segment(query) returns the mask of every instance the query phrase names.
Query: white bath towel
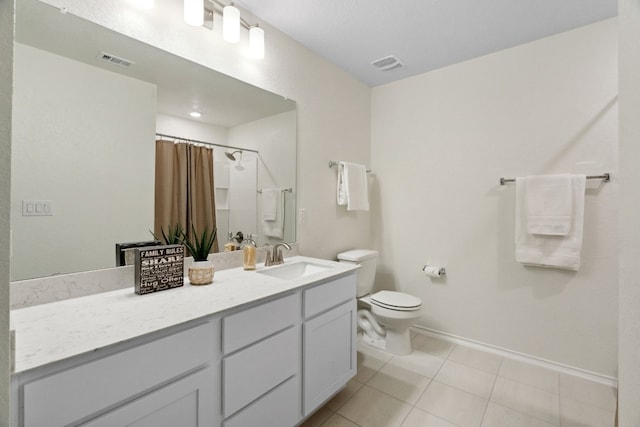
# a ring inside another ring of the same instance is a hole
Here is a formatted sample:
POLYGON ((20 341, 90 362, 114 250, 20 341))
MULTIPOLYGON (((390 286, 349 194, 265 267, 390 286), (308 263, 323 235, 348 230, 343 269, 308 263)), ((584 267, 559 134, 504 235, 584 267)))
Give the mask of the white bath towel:
POLYGON ((526 185, 525 200, 527 219, 527 230, 529 234, 567 236, 571 228, 572 210, 573 201, 572 196, 572 185, 571 174, 557 175, 530 176, 526 178, 526 185))
POLYGON ((282 193, 281 189, 263 189, 263 203, 264 201, 264 195, 266 190, 278 190, 277 201, 277 205, 275 211, 275 220, 264 220, 264 212, 263 210, 263 215, 262 228, 265 236, 269 237, 273 237, 282 239, 284 236, 284 218, 285 214, 284 210, 285 204, 284 206, 285 199, 282 193))
POLYGON ((338 192, 337 196, 339 205, 346 203, 348 211, 360 210, 365 211, 369 210, 368 192, 366 167, 360 164, 345 162, 340 162, 338 168, 339 168, 338 177, 338 192))
POLYGON ((276 221, 278 208, 280 204, 280 200, 282 196, 282 189, 278 188, 266 188, 262 190, 262 217, 263 221, 276 221))
POLYGON ((525 178, 516 178, 515 236, 516 260, 521 263, 536 266, 562 268, 577 271, 580 266, 580 260, 583 229, 585 187, 586 179, 585 175, 571 175, 571 194, 572 208, 571 225, 568 235, 564 236, 552 235, 539 235, 527 233, 527 211, 525 203, 527 187, 525 178))

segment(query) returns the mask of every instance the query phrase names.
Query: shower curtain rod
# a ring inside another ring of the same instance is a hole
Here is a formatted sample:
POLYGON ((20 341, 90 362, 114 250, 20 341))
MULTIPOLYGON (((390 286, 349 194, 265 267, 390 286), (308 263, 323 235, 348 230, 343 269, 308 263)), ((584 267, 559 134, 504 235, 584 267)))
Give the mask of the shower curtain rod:
MULTIPOLYGON (((594 175, 586 176, 586 179, 600 179, 604 182, 609 182, 610 180, 610 175, 609 173, 605 173, 601 175, 594 175)), ((515 178, 500 178, 499 183, 500 181, 500 185, 504 185, 509 182, 515 182, 515 178)))
POLYGON ((221 144, 212 143, 203 141, 180 137, 159 133, 154 134, 158 136, 172 139, 181 141, 207 145, 227 148, 236 150, 253 152, 258 153, 260 152, 257 150, 233 146, 221 144))

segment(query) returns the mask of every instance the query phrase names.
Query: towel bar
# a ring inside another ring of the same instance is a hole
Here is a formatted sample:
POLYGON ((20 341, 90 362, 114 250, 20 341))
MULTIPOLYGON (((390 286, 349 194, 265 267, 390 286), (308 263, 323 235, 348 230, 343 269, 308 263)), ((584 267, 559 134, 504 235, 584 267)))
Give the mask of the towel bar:
MULTIPOLYGON (((291 193, 293 192, 292 188, 287 188, 280 190, 283 192, 287 192, 291 193)), ((258 193, 262 194, 263 190, 262 189, 258 189, 260 190, 257 190, 257 194, 258 193)))
MULTIPOLYGON (((339 165, 339 163, 334 161, 331 161, 331 159, 328 163, 329 168, 331 168, 339 165)), ((367 174, 368 173, 371 172, 371 169, 366 169, 367 174)))
MULTIPOLYGON (((602 179, 603 182, 609 182, 610 180, 610 173, 605 173, 601 175, 596 175, 586 176, 586 179, 602 179)), ((500 181, 500 185, 504 185, 509 182, 515 182, 515 178, 500 178, 499 183, 500 181)))

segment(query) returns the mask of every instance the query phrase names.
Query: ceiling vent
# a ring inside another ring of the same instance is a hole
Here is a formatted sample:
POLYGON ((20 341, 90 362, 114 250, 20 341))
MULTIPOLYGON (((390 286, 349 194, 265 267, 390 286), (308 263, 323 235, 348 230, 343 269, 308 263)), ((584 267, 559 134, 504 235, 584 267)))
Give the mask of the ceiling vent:
POLYGON ((135 64, 134 61, 119 57, 105 52, 101 52, 98 57, 100 60, 128 68, 135 64))
POLYGON ((405 66, 399 59, 392 55, 391 55, 376 60, 370 63, 373 67, 381 71, 385 71, 405 66))

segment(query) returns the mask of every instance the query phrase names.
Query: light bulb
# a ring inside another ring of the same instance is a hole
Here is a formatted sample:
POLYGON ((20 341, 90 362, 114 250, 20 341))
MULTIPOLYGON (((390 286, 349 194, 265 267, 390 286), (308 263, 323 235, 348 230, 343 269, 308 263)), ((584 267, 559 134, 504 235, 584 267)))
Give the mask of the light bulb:
POLYGON ((228 42, 233 43, 238 43, 240 36, 240 11, 236 7, 232 6, 225 6, 223 9, 223 39, 228 42))
POLYGON ((202 26, 204 23, 204 0, 184 0, 184 19, 187 24, 194 26, 202 26))
POLYGON ((255 26, 250 28, 249 33, 249 44, 250 54, 252 58, 259 59, 263 59, 265 54, 264 30, 257 26, 255 26))

